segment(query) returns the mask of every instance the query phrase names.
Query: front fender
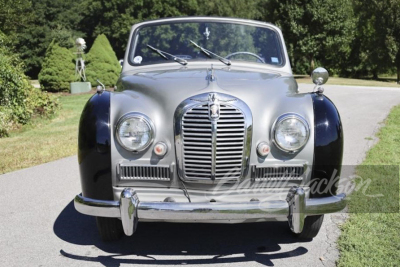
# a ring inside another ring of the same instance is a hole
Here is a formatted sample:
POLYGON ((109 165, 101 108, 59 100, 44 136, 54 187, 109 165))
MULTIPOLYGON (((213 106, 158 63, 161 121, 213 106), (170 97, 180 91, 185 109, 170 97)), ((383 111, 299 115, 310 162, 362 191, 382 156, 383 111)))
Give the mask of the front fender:
POLYGON ((90 98, 84 108, 80 119, 78 139, 78 157, 81 180, 82 192, 83 196, 96 199, 105 200, 113 200, 111 172, 111 142, 110 119, 110 92, 105 91, 101 94, 95 94, 90 98))
POLYGON ((311 189, 311 197, 322 197, 336 195, 338 184, 338 179, 336 183, 332 183, 336 177, 340 176, 342 166, 343 150, 343 132, 342 125, 339 113, 332 101, 326 96, 313 93, 312 96, 314 112, 314 131, 315 135, 314 146, 314 161, 312 173, 312 180, 310 185, 311 189))

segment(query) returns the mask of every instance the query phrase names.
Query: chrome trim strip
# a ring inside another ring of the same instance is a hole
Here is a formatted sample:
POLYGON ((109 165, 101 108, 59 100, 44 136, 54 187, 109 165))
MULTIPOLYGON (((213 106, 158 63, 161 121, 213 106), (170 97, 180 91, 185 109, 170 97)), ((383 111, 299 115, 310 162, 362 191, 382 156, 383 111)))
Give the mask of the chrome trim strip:
POLYGON ((136 229, 137 222, 140 220, 159 220, 192 222, 199 221, 210 221, 244 219, 257 219, 287 217, 293 231, 296 232, 301 232, 304 219, 307 215, 317 215, 341 211, 346 205, 345 198, 345 194, 323 198, 305 199, 304 188, 293 187, 289 191, 286 201, 281 200, 238 202, 222 203, 224 202, 200 202, 196 203, 180 202, 140 202, 135 190, 131 188, 125 188, 121 194, 121 201, 108 201, 86 198, 81 195, 77 195, 74 200, 74 205, 77 211, 83 214, 95 216, 121 218, 125 233, 129 235, 133 234, 136 229))
POLYGON ((321 215, 327 213, 333 213, 342 210, 346 207, 346 195, 343 193, 338 195, 334 196, 319 198, 315 198, 309 199, 305 202, 307 203, 305 213, 308 215, 321 215))
POLYGON ((174 220, 190 222, 197 221, 224 220, 232 220, 253 219, 266 218, 287 217, 288 213, 288 205, 286 201, 254 202, 245 202, 219 203, 217 202, 189 203, 158 202, 154 203, 140 203, 138 215, 139 219, 154 220, 174 220))
POLYGON ((211 180, 215 180, 216 176, 216 167, 217 149, 217 132, 218 128, 217 123, 214 119, 212 122, 211 120, 211 126, 212 142, 212 146, 211 171, 211 180))
POLYGON ((75 197, 74 201, 74 205, 77 211, 81 213, 93 216, 105 217, 109 217, 120 218, 120 205, 119 201, 109 201, 93 199, 84 197, 80 194, 75 197))

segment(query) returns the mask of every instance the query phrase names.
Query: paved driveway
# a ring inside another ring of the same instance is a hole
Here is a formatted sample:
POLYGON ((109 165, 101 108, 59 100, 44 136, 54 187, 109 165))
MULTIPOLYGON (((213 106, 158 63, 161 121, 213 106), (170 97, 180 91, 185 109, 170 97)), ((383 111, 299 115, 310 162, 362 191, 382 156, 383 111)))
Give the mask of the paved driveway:
MULTIPOLYGON (((335 221, 340 221, 344 217, 339 214, 326 216, 321 232, 312 242, 300 242, 292 237, 286 224, 281 222, 233 225, 178 224, 156 223, 140 223, 137 233, 131 238, 124 238, 119 242, 104 244, 99 239, 94 219, 80 214, 75 211, 71 200, 80 190, 77 161, 76 156, 0 176, 0 266, 121 266, 131 264, 143 266, 167 265, 212 264, 223 266, 323 266, 333 266, 338 254, 334 243, 339 233, 335 221)), ((344 164, 352 165, 360 162, 374 140, 366 140, 372 137, 392 107, 400 103, 400 90, 386 88, 378 89, 335 86, 326 86, 326 93, 336 104, 342 116, 345 134, 345 147, 344 164)), ((301 85, 301 91, 311 90, 313 86, 301 85)))

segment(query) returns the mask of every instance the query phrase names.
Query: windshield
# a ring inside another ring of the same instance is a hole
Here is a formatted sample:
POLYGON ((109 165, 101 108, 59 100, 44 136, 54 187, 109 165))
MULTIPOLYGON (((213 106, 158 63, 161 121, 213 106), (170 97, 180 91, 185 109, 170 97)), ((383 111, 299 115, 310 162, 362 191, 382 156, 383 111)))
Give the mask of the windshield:
POLYGON ((228 59, 234 66, 235 62, 241 61, 280 66, 284 65, 284 60, 281 43, 277 32, 270 28, 258 27, 240 24, 213 22, 176 22, 171 23, 152 25, 145 25, 136 30, 135 35, 132 40, 132 47, 129 59, 130 63, 135 66, 173 62, 174 57, 186 60, 188 64, 195 61, 214 60, 228 59), (160 55, 156 50, 148 48, 150 46, 158 50, 172 55, 168 57, 160 55), (212 53, 203 53, 202 48, 212 53))

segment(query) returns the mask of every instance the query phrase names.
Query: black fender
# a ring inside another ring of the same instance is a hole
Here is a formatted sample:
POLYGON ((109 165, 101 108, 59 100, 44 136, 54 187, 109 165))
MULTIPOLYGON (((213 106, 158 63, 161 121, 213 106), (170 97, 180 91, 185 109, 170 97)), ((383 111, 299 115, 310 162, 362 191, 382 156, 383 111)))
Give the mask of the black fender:
POLYGON ((104 91, 103 93, 94 95, 89 99, 84 108, 80 119, 78 139, 78 159, 81 179, 82 193, 84 197, 103 200, 113 200, 111 165, 111 140, 110 117, 110 92, 104 91))
POLYGON ((338 184, 342 166, 343 150, 343 144, 344 140, 343 135, 343 130, 340 116, 336 107, 328 97, 315 93, 311 93, 314 112, 314 159, 312 171, 312 176, 310 185, 311 189, 311 197, 322 197, 336 195, 338 184))

